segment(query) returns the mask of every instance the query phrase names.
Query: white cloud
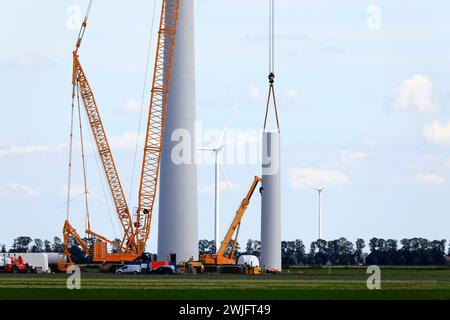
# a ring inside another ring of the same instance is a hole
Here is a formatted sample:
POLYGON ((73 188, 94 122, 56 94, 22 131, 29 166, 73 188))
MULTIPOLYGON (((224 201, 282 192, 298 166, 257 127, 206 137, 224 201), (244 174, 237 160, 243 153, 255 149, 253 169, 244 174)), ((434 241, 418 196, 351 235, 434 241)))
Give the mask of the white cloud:
POLYGON ((436 98, 434 92, 433 83, 427 77, 420 75, 415 75, 410 78, 403 81, 395 90, 392 99, 392 107, 397 110, 415 110, 423 112, 436 112, 439 108, 436 102, 436 98))
POLYGON ((5 197, 11 198, 12 197, 26 198, 33 197, 39 195, 39 192, 38 192, 29 186, 20 184, 15 182, 10 182, 0 187, 0 196, 5 197))
POLYGON ((45 152, 51 149, 47 146, 41 145, 30 145, 28 146, 14 146, 4 149, 0 149, 0 158, 6 157, 8 156, 21 155, 30 154, 40 152, 45 152))
POLYGON ((341 150, 339 153, 340 158, 343 163, 349 163, 359 159, 365 158, 369 155, 367 153, 360 151, 341 150))
POLYGON ((125 102, 118 110, 119 113, 139 113, 141 110, 141 103, 135 100, 129 100, 125 102))
POLYGON ((287 107, 295 107, 300 108, 305 106, 305 100, 297 90, 293 89, 289 89, 289 90, 284 91, 282 95, 283 104, 287 107))
POLYGON ((422 127, 422 132, 426 139, 432 143, 438 145, 446 146, 450 146, 450 120, 446 125, 442 125, 439 121, 435 120, 433 122, 426 124, 422 127))
POLYGON ((246 92, 248 96, 251 100, 255 102, 259 102, 262 100, 262 96, 263 96, 261 91, 257 86, 253 85, 249 85, 246 89, 246 92))
MULTIPOLYGON (((128 132, 119 136, 113 137, 109 141, 112 151, 127 152, 134 151, 136 146, 136 142, 138 139, 138 134, 135 132, 128 132)), ((139 145, 143 145, 144 141, 145 134, 141 134, 139 138, 139 145)))
POLYGON ((447 179, 443 177, 436 174, 430 173, 428 174, 418 174, 413 177, 412 181, 417 184, 427 185, 436 186, 441 186, 446 184, 447 183, 447 179))
POLYGON ((35 69, 40 70, 45 69, 49 69, 59 64, 50 58, 38 55, 24 55, 8 61, 6 62, 6 66, 15 68, 26 69, 35 69))
POLYGON ((346 184, 350 182, 349 177, 343 172, 339 170, 314 169, 312 168, 289 168, 288 171, 288 181, 291 187, 295 189, 299 189, 311 187, 333 185, 337 185, 346 184))

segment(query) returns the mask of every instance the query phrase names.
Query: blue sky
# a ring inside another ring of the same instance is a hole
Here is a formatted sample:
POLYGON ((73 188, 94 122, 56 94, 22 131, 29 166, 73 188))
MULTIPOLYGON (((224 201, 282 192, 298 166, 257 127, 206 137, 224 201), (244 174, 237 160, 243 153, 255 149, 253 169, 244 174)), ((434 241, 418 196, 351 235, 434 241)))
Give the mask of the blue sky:
MULTIPOLYGON (((278 0, 276 16, 277 48, 276 53, 277 93, 279 98, 282 136, 282 228, 283 239, 302 239, 307 243, 317 238, 317 194, 309 186, 316 184, 326 184, 324 195, 324 235, 328 240, 343 236, 351 240, 374 237, 397 238, 420 236, 435 239, 448 239, 450 168, 450 89, 447 82, 450 72, 450 56, 448 19, 449 3, 443 0, 421 1, 318 0, 314 1, 278 0), (381 8, 381 28, 374 30, 367 26, 368 10, 372 4, 381 8)), ((13 238, 22 235, 44 238, 60 235, 65 215, 65 193, 71 85, 71 54, 77 33, 70 25, 74 5, 84 9, 89 1, 34 1, 8 2, 1 0, 0 23, 0 106, 2 113, 0 121, 0 242, 10 245, 13 238)), ((221 130, 235 100, 239 104, 230 122, 230 128, 253 132, 262 127, 267 86, 267 1, 197 0, 196 7, 197 112, 203 128, 221 130)), ((96 95, 126 193, 130 191, 134 150, 146 64, 154 1, 135 1, 131 4, 117 1, 94 1, 89 26, 80 54, 81 60, 96 95)), ((88 145, 89 188, 93 195, 91 199, 92 224, 95 231, 110 237, 121 234, 114 214, 107 206, 91 146, 88 145)), ((222 188, 222 232, 229 223, 253 176, 260 174, 260 165, 225 163, 226 176, 234 186, 232 191, 222 188)), ((198 166, 199 182, 199 238, 213 239, 213 165, 203 164, 198 166)), ((260 238, 260 200, 256 196, 250 206, 240 232, 241 241, 260 238)), ((72 219, 80 232, 84 229, 82 199, 72 201, 72 219)), ((150 251, 156 251, 157 221, 156 214, 148 247, 150 251)), ((82 185, 78 152, 74 172, 75 185, 82 185)), ((202 144, 209 145, 215 140, 205 137, 202 144)), ((144 102, 148 104, 148 87, 144 102)))

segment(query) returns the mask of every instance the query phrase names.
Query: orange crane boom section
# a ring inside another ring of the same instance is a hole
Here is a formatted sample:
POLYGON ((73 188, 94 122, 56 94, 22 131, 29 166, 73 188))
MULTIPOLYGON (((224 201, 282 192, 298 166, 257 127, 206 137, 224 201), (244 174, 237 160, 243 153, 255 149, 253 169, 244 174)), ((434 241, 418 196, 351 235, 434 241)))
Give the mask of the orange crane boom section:
POLYGON ((246 211, 249 204, 251 198, 259 182, 263 180, 262 178, 255 176, 254 180, 246 196, 242 201, 230 226, 216 254, 206 254, 201 256, 200 259, 201 263, 207 265, 225 265, 236 264, 235 254, 237 238, 238 232, 243 216, 246 211), (233 245, 229 253, 226 252, 230 245, 233 245), (232 239, 236 232, 236 238, 232 239))
MULTIPOLYGON (((73 237, 85 252, 90 255, 94 262, 127 262, 132 261, 140 257, 144 251, 149 236, 154 202, 156 197, 166 115, 171 78, 180 3, 180 0, 172 1, 162 0, 161 14, 150 102, 139 192, 139 204, 135 219, 131 215, 123 190, 93 92, 80 62, 78 53, 87 25, 88 13, 81 27, 73 54, 73 72, 72 81, 74 88, 77 87, 81 96, 92 132, 115 206, 116 211, 124 232, 124 236, 121 243, 117 244, 110 240, 89 230, 85 230, 87 234, 95 239, 94 245, 91 249, 71 225, 67 217, 63 230, 65 245, 65 254, 69 263, 61 263, 61 267, 65 268, 72 263, 68 249, 69 237, 73 237), (119 253, 107 253, 107 243, 116 247, 119 253)), ((75 88, 71 97, 75 99, 75 88)))

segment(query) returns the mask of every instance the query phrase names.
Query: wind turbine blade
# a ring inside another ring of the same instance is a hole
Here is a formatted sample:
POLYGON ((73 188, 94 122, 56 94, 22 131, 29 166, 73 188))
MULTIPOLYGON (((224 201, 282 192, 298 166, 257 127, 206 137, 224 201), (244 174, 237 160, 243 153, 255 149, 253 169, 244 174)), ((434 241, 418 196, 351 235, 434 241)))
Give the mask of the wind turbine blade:
POLYGON ((215 148, 218 149, 222 147, 222 143, 227 129, 228 129, 229 124, 234 117, 235 111, 237 108, 237 101, 235 101, 233 105, 232 109, 229 116, 219 137, 216 143, 216 144, 215 148))
POLYGON ((56 209, 59 209, 65 206, 69 203, 70 203, 75 200, 79 198, 85 194, 84 192, 83 192, 71 199, 67 202, 57 207, 56 209))
POLYGON ((232 192, 232 187, 230 183, 225 174, 224 168, 223 167, 221 163, 219 161, 219 167, 222 175, 229 191, 232 192))
POLYGON ((94 198, 104 203, 106 203, 106 201, 95 194, 91 192, 87 193, 90 195, 94 198))

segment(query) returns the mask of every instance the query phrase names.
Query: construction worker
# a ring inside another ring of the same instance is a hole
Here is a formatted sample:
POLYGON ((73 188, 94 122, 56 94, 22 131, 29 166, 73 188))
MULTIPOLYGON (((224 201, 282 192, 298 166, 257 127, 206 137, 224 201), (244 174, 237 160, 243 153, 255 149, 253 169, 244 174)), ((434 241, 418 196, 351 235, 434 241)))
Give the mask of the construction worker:
POLYGON ((205 270, 204 266, 202 263, 200 267, 201 274, 204 274, 205 270))

